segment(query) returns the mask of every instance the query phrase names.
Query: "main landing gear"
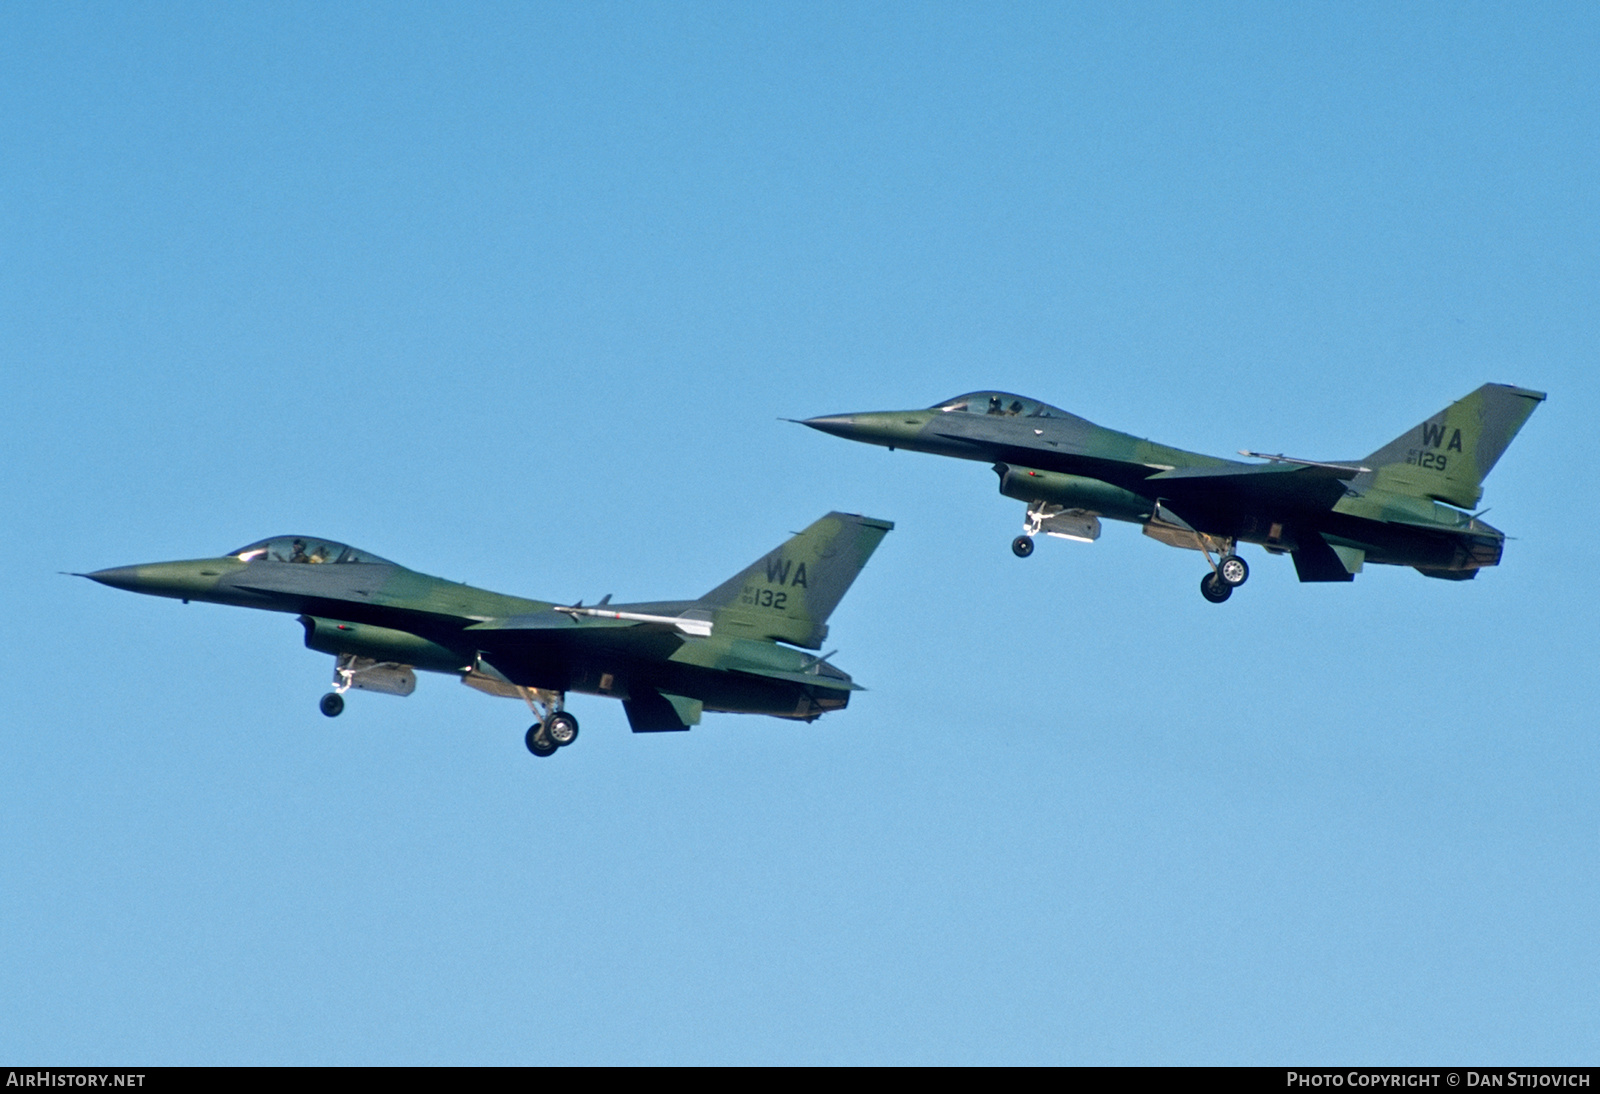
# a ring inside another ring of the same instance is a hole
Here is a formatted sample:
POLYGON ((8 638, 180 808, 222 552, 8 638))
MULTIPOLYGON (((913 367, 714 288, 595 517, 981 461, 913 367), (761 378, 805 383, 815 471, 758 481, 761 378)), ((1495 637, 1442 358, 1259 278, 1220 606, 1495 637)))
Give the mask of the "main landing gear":
POLYGON ((1230 597, 1234 589, 1248 581, 1249 567, 1243 559, 1232 552, 1233 544, 1228 540, 1223 554, 1216 561, 1212 561, 1210 551, 1203 548, 1207 560, 1212 566, 1213 572, 1205 575, 1201 583, 1202 594, 1207 601, 1220 604, 1230 597))
POLYGON ((533 755, 543 758, 553 755, 559 747, 548 736, 545 732, 544 724, 540 722, 530 727, 525 736, 525 745, 533 755))
POLYGON ((1034 551, 1035 547, 1034 540, 1029 535, 1019 535, 1012 541, 1011 548, 1014 554, 1020 558, 1028 558, 1034 551))
POLYGON ((541 758, 553 755, 558 749, 573 743, 579 736, 579 724, 576 718, 563 710, 564 696, 561 692, 527 688, 518 688, 523 697, 539 719, 525 733, 525 745, 532 754, 541 758))

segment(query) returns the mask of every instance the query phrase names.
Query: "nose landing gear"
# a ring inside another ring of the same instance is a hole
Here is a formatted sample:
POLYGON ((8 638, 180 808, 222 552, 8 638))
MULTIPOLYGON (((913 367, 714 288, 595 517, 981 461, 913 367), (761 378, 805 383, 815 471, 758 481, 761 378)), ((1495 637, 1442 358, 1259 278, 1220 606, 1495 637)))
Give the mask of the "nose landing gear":
POLYGON ((1020 558, 1028 558, 1035 549, 1034 537, 1041 534, 1082 542, 1093 542, 1100 537, 1101 527, 1098 514, 1089 510, 1040 501, 1029 502, 1024 521, 1024 533, 1013 540, 1011 546, 1013 553, 1020 558))
POLYGON ((339 716, 345 708, 344 694, 352 688, 408 697, 415 690, 416 680, 412 666, 390 661, 381 661, 348 653, 337 653, 332 683, 333 690, 323 696, 319 702, 321 713, 330 718, 339 716))

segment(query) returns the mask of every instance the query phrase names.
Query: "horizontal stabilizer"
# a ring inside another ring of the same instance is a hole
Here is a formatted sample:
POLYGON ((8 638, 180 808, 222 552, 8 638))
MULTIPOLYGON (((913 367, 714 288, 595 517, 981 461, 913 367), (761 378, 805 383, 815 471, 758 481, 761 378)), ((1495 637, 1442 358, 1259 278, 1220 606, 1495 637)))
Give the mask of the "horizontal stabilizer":
POLYGON ((1340 553, 1319 534, 1313 532, 1302 538, 1292 554, 1298 577, 1301 582, 1348 582, 1354 580, 1354 574, 1341 557, 1340 553))
POLYGON ((1413 568, 1425 576, 1438 579, 1457 581, 1474 580, 1478 573, 1478 569, 1441 569, 1417 566, 1413 568))
POLYGON ((633 692, 623 706, 633 732, 650 732, 683 731, 700 722, 704 704, 699 700, 648 689, 640 689, 633 692))
POLYGON ((809 686, 830 688, 840 690, 859 691, 867 689, 844 677, 829 676, 807 671, 787 671, 774 669, 737 666, 731 670, 750 675, 771 679, 781 680, 809 686))

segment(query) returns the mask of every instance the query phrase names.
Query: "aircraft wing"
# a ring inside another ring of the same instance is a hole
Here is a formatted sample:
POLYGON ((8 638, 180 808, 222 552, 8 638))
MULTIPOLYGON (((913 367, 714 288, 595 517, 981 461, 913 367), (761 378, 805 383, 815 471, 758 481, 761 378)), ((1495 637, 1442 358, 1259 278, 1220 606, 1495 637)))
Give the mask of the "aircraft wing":
POLYGON ((472 637, 514 681, 521 683, 522 669, 536 671, 539 664, 556 664, 602 650, 627 657, 655 661, 667 659, 693 635, 710 633, 710 621, 676 614, 680 606, 650 604, 587 609, 554 605, 550 610, 491 619, 463 629, 463 637, 472 637))
POLYGON ((487 620, 465 629, 472 631, 524 632, 532 634, 540 632, 556 632, 567 635, 575 634, 575 628, 587 631, 645 628, 664 629, 688 635, 709 636, 712 631, 711 621, 704 614, 662 615, 605 608, 591 608, 556 605, 547 611, 487 620))
POLYGON ((558 661, 590 651, 606 650, 653 660, 667 658, 694 634, 708 634, 710 621, 633 613, 609 612, 605 616, 580 614, 578 610, 553 608, 547 611, 488 620, 464 629, 463 635, 474 637, 485 651, 514 654, 521 659, 558 661))
POLYGON ((465 628, 468 633, 485 632, 529 632, 556 631, 562 633, 571 632, 576 625, 588 629, 615 629, 635 626, 631 622, 612 620, 582 620, 552 610, 524 615, 492 618, 465 628))
POLYGON ((1346 482, 1361 472, 1361 468, 1328 464, 1291 464, 1275 463, 1266 465, 1235 465, 1179 468, 1152 475, 1145 479, 1144 492, 1153 492, 1171 500, 1181 512, 1186 501, 1210 510, 1265 508, 1328 510, 1347 492, 1346 482))
POLYGON ((944 440, 965 444, 996 462, 1094 478, 1153 499, 1160 498, 1195 511, 1235 511, 1262 507, 1321 511, 1331 508, 1345 493, 1344 482, 1362 472, 1360 467, 1263 457, 1278 461, 1266 464, 1222 463, 1177 468, 1093 454, 1065 443, 1058 444, 1049 440, 1020 444, 960 430, 961 423, 945 423, 937 435, 944 440))

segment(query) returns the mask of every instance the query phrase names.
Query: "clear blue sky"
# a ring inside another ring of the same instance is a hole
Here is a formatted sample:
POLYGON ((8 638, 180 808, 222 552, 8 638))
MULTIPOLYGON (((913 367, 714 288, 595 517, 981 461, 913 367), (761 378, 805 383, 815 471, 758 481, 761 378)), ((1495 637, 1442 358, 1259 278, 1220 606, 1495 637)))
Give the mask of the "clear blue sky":
POLYGON ((0 1058, 33 1063, 830 1062, 1594 1062, 1600 1047, 1600 829, 1593 431, 1600 388, 1600 13, 1593 4, 7 5, 0 10, 0 508, 10 547, 0 644, 0 1058), (217 553, 274 533, 311 532, 499 591, 562 599, 695 596, 832 508, 898 522, 832 622, 838 662, 872 689, 814 725, 714 714, 689 735, 632 736, 617 703, 576 696, 583 740, 550 762, 525 753, 526 710, 429 675, 410 699, 358 694, 337 722, 316 712, 331 670, 290 617, 137 597, 56 573, 217 553), (1094 546, 1048 541, 1025 563, 1006 550, 1022 519, 984 466, 846 444, 777 419, 924 405, 976 387, 1018 390, 1110 426, 1200 451, 1358 457, 1487 380, 1551 392, 1487 483, 1488 519, 1515 537, 1501 567, 1460 585, 1380 566, 1346 586, 1299 586, 1290 564, 1250 549, 1252 582, 1222 608, 1200 599, 1201 560, 1113 524, 1094 546))

